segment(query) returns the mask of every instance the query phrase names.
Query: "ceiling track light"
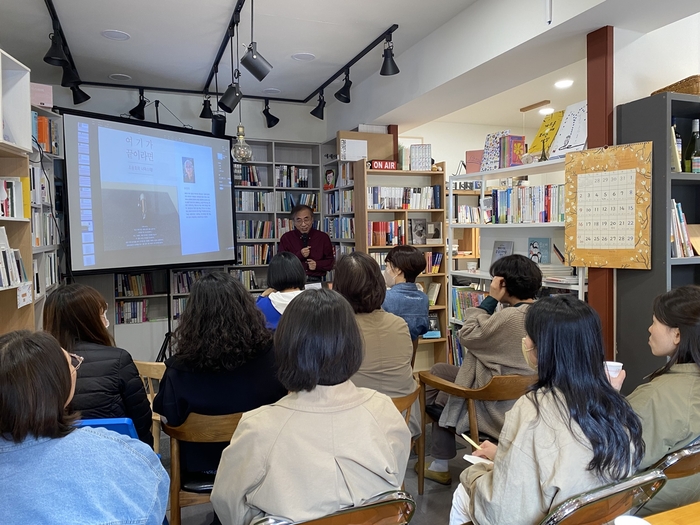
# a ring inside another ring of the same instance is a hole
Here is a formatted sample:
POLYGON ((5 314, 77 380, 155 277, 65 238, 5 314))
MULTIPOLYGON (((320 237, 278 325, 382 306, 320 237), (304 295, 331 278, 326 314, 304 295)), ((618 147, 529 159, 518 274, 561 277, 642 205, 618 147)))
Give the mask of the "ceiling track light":
POLYGON ((323 90, 319 94, 317 106, 312 110, 310 112, 311 115, 321 120, 325 119, 324 118, 324 110, 326 103, 324 97, 323 90))
MULTIPOLYGON (((238 67, 234 68, 233 52, 234 44, 233 40, 234 28, 233 26, 229 28, 230 42, 231 79, 231 83, 221 98, 218 102, 218 107, 228 113, 232 113, 242 98, 242 93, 238 81, 240 74, 238 67)), ((236 54, 238 51, 236 48, 236 54)))
POLYGON ((138 120, 145 120, 145 108, 148 101, 144 95, 144 91, 141 87, 139 90, 139 101, 137 105, 129 111, 129 115, 134 118, 138 120))
POLYGON ((214 65, 214 70, 215 88, 217 105, 216 103, 216 110, 212 116, 212 135, 219 138, 223 138, 225 136, 226 120, 226 116, 219 111, 218 106, 219 97, 218 82, 218 65, 214 65))
POLYGON ((334 95, 337 100, 343 103, 350 103, 351 100, 350 95, 350 90, 352 83, 349 77, 349 67, 345 72, 344 84, 334 95))
POLYGON ((63 66, 63 73, 61 83, 60 85, 63 87, 68 87, 77 86, 81 84, 80 78, 76 70, 69 66, 63 66))
POLYGON ((199 116, 199 118, 206 119, 212 119, 213 115, 211 107, 211 101, 208 92, 205 92, 204 95, 203 107, 199 116))
POLYGON ((60 32, 60 28, 57 22, 54 22, 54 32, 49 36, 51 40, 51 44, 50 48, 42 60, 47 63, 54 66, 70 66, 70 63, 64 49, 63 39, 60 32))
POLYGON ((73 99, 73 105, 77 105, 87 101, 91 98, 88 94, 81 90, 79 86, 75 85, 70 87, 72 93, 73 99))
POLYGON ((270 113, 269 104, 269 99, 265 99, 265 103, 263 112, 262 112, 266 119, 266 124, 267 128, 271 128, 275 126, 279 123, 280 119, 270 113))
POLYGON ((251 0, 251 40, 246 53, 241 60, 241 64, 259 81, 261 81, 268 75, 272 68, 272 66, 257 50, 257 44, 254 39, 253 33, 254 27, 253 23, 254 19, 253 6, 254 8, 254 0, 251 0))
POLYGON ((385 76, 390 76, 398 74, 400 71, 394 59, 392 36, 390 32, 386 37, 383 54, 383 61, 382 66, 380 71, 380 75, 385 76))

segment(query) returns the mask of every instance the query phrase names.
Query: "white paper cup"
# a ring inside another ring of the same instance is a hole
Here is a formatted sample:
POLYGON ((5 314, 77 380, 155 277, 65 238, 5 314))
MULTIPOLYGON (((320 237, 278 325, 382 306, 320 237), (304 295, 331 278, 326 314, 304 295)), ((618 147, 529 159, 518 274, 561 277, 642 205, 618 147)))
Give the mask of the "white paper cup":
POLYGON ((478 269, 478 263, 476 262, 467 262, 467 271, 474 273, 476 273, 478 269))
POLYGON ((645 525, 643 524, 649 525, 649 522, 641 518, 634 516, 624 515, 617 517, 614 521, 614 525, 645 525))
POLYGON ((605 361, 604 363, 607 371, 610 377, 613 378, 617 377, 620 373, 623 367, 623 364, 619 362, 609 361, 605 361))

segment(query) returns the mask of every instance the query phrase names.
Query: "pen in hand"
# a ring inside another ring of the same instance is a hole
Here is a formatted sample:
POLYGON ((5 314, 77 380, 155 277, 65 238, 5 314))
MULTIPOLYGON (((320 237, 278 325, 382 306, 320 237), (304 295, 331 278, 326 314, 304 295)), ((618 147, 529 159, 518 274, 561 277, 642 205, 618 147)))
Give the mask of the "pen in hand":
POLYGON ((482 447, 475 442, 465 434, 463 432, 461 435, 468 443, 472 445, 475 449, 482 450, 482 447))

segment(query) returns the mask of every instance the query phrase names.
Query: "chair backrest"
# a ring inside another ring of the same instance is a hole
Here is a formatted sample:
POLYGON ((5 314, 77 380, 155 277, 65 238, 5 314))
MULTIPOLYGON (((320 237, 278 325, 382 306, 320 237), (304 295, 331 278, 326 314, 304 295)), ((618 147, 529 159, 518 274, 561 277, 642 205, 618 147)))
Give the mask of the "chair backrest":
POLYGON ((392 400, 394 404, 400 413, 405 413, 405 420, 408 425, 411 413, 411 408, 420 393, 421 387, 419 383, 413 393, 400 397, 393 397, 392 400))
POLYGON ((135 439, 139 439, 133 421, 129 418, 105 418, 101 419, 88 419, 78 420, 75 425, 78 427, 102 427, 120 434, 127 435, 135 439))
MULTIPOLYGON (((409 523, 413 516, 416 504, 411 495, 403 491, 390 491, 371 498, 361 506, 341 510, 328 516, 304 522, 297 522, 297 525, 346 525, 352 524, 371 525, 405 525, 409 523)), ((294 525, 289 519, 270 516, 266 516, 253 521, 250 525, 294 525)))
POLYGON ((564 502, 554 509, 539 525, 602 525, 629 511, 634 511, 642 506, 662 488, 668 478, 659 470, 654 470, 633 476, 619 482, 610 484, 582 494, 564 502))
POLYGON ((166 370, 166 366, 164 362, 156 362, 134 361, 143 384, 152 409, 153 407, 153 401, 155 397, 154 380, 161 381, 166 370))
POLYGON ((204 443, 206 442, 210 443, 229 442, 239 423, 243 413, 239 413, 213 416, 208 416, 195 413, 190 413, 184 423, 176 427, 170 426, 165 423, 162 424, 163 430, 167 435, 179 441, 204 443))
POLYGON ((668 479, 676 479, 700 473, 700 443, 696 444, 692 444, 682 449, 667 455, 652 468, 663 471, 668 479))

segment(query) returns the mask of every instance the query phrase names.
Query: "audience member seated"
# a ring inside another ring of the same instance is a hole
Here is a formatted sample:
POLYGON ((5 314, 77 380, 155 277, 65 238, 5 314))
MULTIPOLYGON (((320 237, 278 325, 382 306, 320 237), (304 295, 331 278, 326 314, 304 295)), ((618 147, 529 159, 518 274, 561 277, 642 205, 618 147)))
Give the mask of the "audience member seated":
MULTIPOLYGON (((407 324, 402 318, 381 309, 386 293, 386 285, 378 264, 370 255, 360 252, 353 252, 340 258, 336 266, 333 288, 347 299, 354 310, 364 343, 364 358, 360 368, 351 379, 356 386, 374 389, 391 397, 405 396, 415 391, 417 385, 413 377, 412 366, 413 348, 407 324)), ((413 435, 420 434, 418 403, 412 408, 411 429, 413 435)))
MULTIPOLYGON (((237 279, 225 272, 213 272, 204 276, 194 283, 179 325, 173 336, 175 354, 166 361, 166 370, 154 403, 154 411, 166 418, 169 425, 177 426, 183 423, 191 412, 206 415, 221 415, 247 411, 276 401, 287 393, 275 376, 275 371, 272 332, 266 328, 263 314, 256 307, 252 296, 237 279)), ((225 443, 181 443, 181 462, 184 480, 214 477, 225 443)))
MULTIPOLYGON (((533 373, 523 357, 520 343, 525 335, 525 316, 541 286, 542 275, 538 265, 522 255, 510 255, 495 261, 490 268, 492 278, 489 296, 485 298, 479 307, 466 309, 464 323, 458 334, 460 342, 466 351, 461 367, 445 363, 436 364, 430 369, 433 374, 467 388, 480 388, 487 384, 493 376, 514 374, 529 375, 533 373), (508 307, 496 312, 499 301, 508 307)), ((469 432, 469 421, 465 399, 449 396, 430 387, 426 392, 426 403, 444 406, 440 421, 432 424, 431 453, 434 460, 425 470, 426 478, 445 484, 451 484, 451 477, 448 470, 448 460, 456 456, 456 447, 453 433, 448 427, 460 433, 469 432)), ((498 436, 504 423, 506 412, 512 408, 516 401, 476 402, 479 431, 491 436, 498 436)))
POLYGON ((96 289, 82 284, 62 285, 47 297, 43 313, 43 329, 52 334, 66 351, 80 355, 84 360, 77 377, 76 391, 71 404, 72 410, 80 411, 82 419, 127 417, 132 419, 140 440, 153 447, 152 424, 152 412, 140 376, 131 356, 126 350, 115 347, 112 337, 107 330, 109 324, 106 301, 96 289))
MULTIPOLYGON (((649 328, 649 345, 654 356, 670 358, 665 366, 653 373, 651 382, 638 387, 627 399, 642 421, 643 438, 646 445, 645 455, 640 465, 641 470, 648 468, 670 453, 685 447, 700 436, 700 286, 684 286, 672 290, 657 297, 654 302, 652 324, 649 328)), ((700 501, 700 474, 671 481, 643 508, 642 514, 652 514, 700 501)), ((624 380, 624 371, 618 377, 624 380)))
POLYGON ((498 447, 486 440, 474 455, 493 459, 493 463, 473 465, 462 472, 459 486, 454 494, 450 525, 460 525, 470 520, 476 525, 509 523, 527 525, 538 523, 555 507, 570 497, 626 477, 635 471, 644 455, 641 422, 627 402, 610 384, 606 377, 600 318, 590 306, 569 294, 541 299, 528 309, 525 321, 526 335, 522 342, 522 352, 526 361, 538 368, 538 379, 531 392, 520 398, 506 415, 498 447))
POLYGON ((362 338, 351 307, 337 292, 326 289, 307 290, 293 300, 282 317, 275 334, 275 353, 280 381, 291 392, 277 402, 245 414, 222 456, 211 498, 216 513, 224 525, 246 524, 262 515, 280 516, 295 522, 311 520, 345 508, 360 505, 372 496, 401 487, 409 454, 410 434, 402 417, 388 397, 371 389, 358 388, 349 380, 362 364, 362 338))
POLYGON ((157 456, 145 443, 101 428, 77 428, 73 425, 79 416, 69 408, 76 386, 77 370, 83 361, 77 354, 67 354, 50 334, 42 332, 16 331, 0 337, 0 523, 56 525, 108 523, 112 525, 140 524, 160 525, 165 515, 168 498, 169 479, 157 456))
POLYGON ((385 259, 386 269, 383 274, 388 289, 382 306, 383 310, 401 317, 407 323, 412 341, 414 341, 427 332, 429 328, 428 312, 429 308, 428 296, 415 285, 416 277, 426 269, 426 261, 423 253, 414 247, 407 245, 393 247, 388 253, 385 259))
POLYGON ((272 259, 268 268, 268 288, 258 298, 256 303, 265 316, 267 328, 275 330, 281 317, 289 303, 300 293, 304 290, 306 282, 306 274, 304 268, 298 258, 292 252, 279 252, 272 259))

